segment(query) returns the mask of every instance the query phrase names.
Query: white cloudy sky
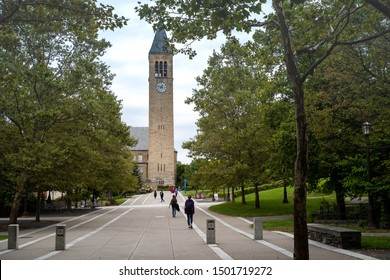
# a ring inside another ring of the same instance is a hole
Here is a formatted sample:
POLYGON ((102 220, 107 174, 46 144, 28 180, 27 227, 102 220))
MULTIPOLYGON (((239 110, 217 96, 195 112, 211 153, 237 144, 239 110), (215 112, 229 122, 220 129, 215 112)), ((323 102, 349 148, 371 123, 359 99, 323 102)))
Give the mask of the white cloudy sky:
MULTIPOLYGON (((102 33, 101 36, 111 42, 112 46, 105 55, 103 59, 110 67, 112 73, 116 75, 113 84, 112 89, 115 94, 122 102, 123 107, 122 114, 122 121, 129 125, 134 127, 143 126, 148 126, 148 55, 154 36, 153 28, 146 22, 140 20, 134 11, 137 1, 129 0, 101 0, 100 2, 111 5, 114 7, 117 14, 130 18, 128 25, 121 29, 102 33)), ((178 152, 178 160, 184 163, 190 163, 191 160, 187 156, 188 151, 182 149, 182 142, 187 141, 195 135, 196 131, 196 127, 195 123, 198 117, 197 113, 193 111, 193 107, 184 103, 186 98, 192 96, 192 91, 196 86, 195 77, 201 75, 203 70, 207 67, 207 59, 212 53, 213 49, 218 50, 224 41, 221 39, 216 41, 207 41, 197 42, 194 46, 198 54, 195 58, 191 60, 186 56, 179 54, 175 56, 173 61, 174 89, 174 107, 175 113, 174 117, 175 131, 175 148, 178 152)))
MULTIPOLYGON (((145 21, 141 21, 133 9, 137 4, 137 0, 100 0, 99 2, 113 6, 117 14, 125 17, 130 18, 128 25, 121 29, 102 33, 101 36, 111 42, 112 46, 107 52, 103 59, 110 67, 112 73, 116 74, 112 89, 115 94, 122 102, 123 107, 122 114, 122 121, 133 127, 148 126, 148 53, 153 41, 154 35, 152 27, 145 21)), ((185 104, 186 98, 192 95, 193 89, 197 87, 195 77, 200 76, 207 65, 207 60, 214 50, 219 50, 225 39, 222 38, 212 41, 203 40, 194 44, 193 47, 197 52, 197 56, 191 60, 186 56, 179 54, 175 56, 173 61, 174 91, 174 100, 175 148, 178 152, 178 160, 184 163, 190 163, 191 159, 187 157, 188 151, 182 149, 182 143, 193 137, 196 133, 196 127, 195 123, 198 118, 197 113, 193 111, 192 105, 185 104)))

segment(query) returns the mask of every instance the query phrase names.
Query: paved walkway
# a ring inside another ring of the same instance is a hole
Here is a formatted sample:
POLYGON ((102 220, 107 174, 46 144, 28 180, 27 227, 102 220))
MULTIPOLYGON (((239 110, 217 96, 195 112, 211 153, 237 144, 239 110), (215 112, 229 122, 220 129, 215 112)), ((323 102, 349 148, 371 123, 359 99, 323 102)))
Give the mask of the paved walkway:
MULTIPOLYGON (((196 203, 195 224, 193 229, 187 228, 185 214, 181 210, 174 219, 171 214, 169 206, 170 194, 165 192, 165 202, 160 202, 159 197, 155 200, 152 193, 133 197, 121 206, 113 207, 104 207, 80 216, 42 217, 43 221, 50 221, 54 223, 42 228, 22 230, 19 234, 19 250, 9 250, 7 241, 0 241, 0 260, 6 260, 114 260, 291 260, 293 256, 293 235, 288 233, 275 231, 264 231, 262 240, 254 240, 250 221, 244 218, 230 217, 217 214, 208 211, 209 203, 196 203), (55 228, 58 223, 66 224, 66 250, 55 250, 55 228), (216 244, 206 244, 207 219, 214 219, 216 223, 216 244)), ((317 260, 352 260, 363 259, 370 260, 374 258, 351 251, 332 247, 310 240, 310 259, 317 260)), ((179 200, 181 207, 184 203, 184 198, 180 193, 179 200)))

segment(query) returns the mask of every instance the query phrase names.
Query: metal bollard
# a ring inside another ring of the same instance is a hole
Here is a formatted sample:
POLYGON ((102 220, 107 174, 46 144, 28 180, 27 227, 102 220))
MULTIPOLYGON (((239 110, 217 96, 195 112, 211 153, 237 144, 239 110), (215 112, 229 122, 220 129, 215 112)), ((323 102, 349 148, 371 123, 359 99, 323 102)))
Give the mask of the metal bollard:
POLYGON ((258 217, 256 217, 253 219, 254 225, 254 240, 262 240, 263 238, 263 229, 262 218, 258 217))
POLYGON ((206 221, 207 225, 207 231, 206 240, 207 244, 215 244, 215 220, 213 219, 209 219, 206 221))
POLYGON ((58 224, 56 227, 56 233, 55 246, 55 250, 65 250, 65 243, 66 229, 66 225, 64 224, 58 224))
POLYGON ((19 224, 10 224, 8 228, 8 249, 14 249, 18 250, 19 248, 19 241, 18 243, 19 235, 19 224))

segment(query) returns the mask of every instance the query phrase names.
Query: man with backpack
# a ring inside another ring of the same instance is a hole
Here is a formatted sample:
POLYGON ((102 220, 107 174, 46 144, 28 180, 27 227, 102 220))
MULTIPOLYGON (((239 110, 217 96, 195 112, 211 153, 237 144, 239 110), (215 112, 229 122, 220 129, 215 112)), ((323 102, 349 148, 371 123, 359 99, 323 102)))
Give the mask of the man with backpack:
POLYGON ((193 220, 193 216, 195 212, 195 210, 194 201, 192 199, 190 195, 189 194, 187 201, 186 199, 184 208, 185 212, 186 216, 187 214, 187 220, 188 226, 191 230, 193 228, 192 226, 193 220))

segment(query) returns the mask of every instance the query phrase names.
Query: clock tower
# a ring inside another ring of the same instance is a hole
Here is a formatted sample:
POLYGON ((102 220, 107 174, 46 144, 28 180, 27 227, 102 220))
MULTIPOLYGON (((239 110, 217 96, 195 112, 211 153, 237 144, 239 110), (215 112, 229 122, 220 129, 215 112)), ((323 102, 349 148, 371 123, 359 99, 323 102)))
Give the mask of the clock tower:
POLYGON ((157 30, 149 54, 149 117, 148 140, 148 175, 149 183, 153 186, 164 185, 175 186, 176 180, 176 153, 174 149, 174 121, 173 98, 173 54, 167 42, 167 36, 165 30, 157 30))

